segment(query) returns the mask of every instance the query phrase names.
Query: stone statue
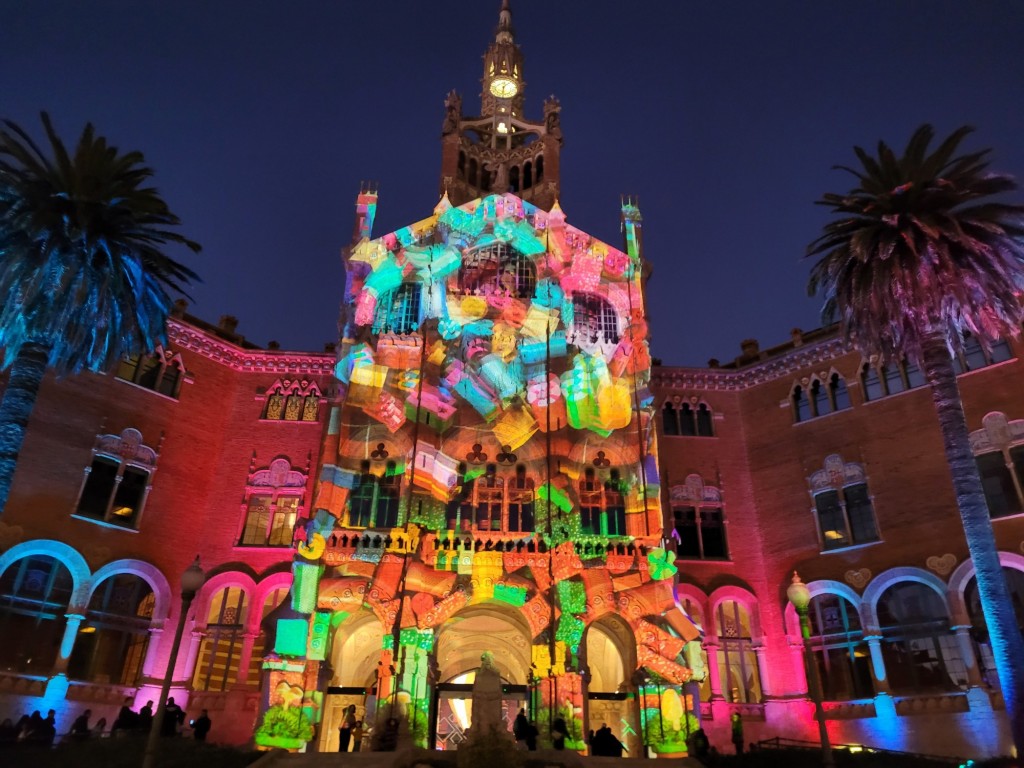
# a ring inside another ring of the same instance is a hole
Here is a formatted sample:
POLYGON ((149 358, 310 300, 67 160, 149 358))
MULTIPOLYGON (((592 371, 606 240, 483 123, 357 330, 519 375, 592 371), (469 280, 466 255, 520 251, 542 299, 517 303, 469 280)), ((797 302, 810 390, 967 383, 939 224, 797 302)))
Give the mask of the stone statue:
POLYGON ((493 661, 493 655, 489 652, 484 652, 481 657, 481 665, 476 674, 472 692, 471 727, 471 735, 475 737, 486 738, 495 730, 506 734, 508 729, 502 714, 503 694, 500 674, 493 661))
POLYGON ((498 194, 503 194, 509 191, 509 172, 507 163, 490 163, 486 165, 487 169, 495 174, 493 182, 491 186, 491 191, 498 194))

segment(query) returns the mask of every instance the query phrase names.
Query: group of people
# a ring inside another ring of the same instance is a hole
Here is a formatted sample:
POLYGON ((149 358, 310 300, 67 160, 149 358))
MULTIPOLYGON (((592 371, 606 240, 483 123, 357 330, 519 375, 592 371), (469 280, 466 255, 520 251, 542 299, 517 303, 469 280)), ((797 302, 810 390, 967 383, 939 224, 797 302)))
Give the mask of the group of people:
POLYGON ((525 710, 521 708, 513 723, 513 733, 518 749, 526 751, 536 751, 539 732, 534 722, 528 720, 525 710))
POLYGON ((596 732, 591 730, 588 735, 588 741, 591 756, 622 757, 625 747, 622 743, 613 733, 611 729, 606 723, 602 723, 600 728, 596 732))
MULTIPOLYGON (((53 745, 57 734, 55 710, 51 709, 44 719, 38 711, 22 716, 15 724, 8 718, 0 722, 0 745, 21 744, 53 745)), ((131 708, 132 699, 128 698, 124 702, 108 733, 113 737, 139 733, 144 734, 149 732, 153 721, 153 701, 148 701, 137 713, 131 708)), ((66 737, 69 741, 78 742, 107 735, 107 719, 102 717, 90 725, 91 709, 85 709, 74 719, 66 737)), ((172 697, 167 701, 160 730, 162 736, 178 736, 185 719, 185 713, 172 697)), ((204 742, 212 724, 206 709, 189 724, 196 740, 204 742)))
POLYGON ((349 705, 345 710, 342 724, 339 728, 339 752, 360 752, 364 734, 364 725, 362 720, 357 719, 355 714, 356 710, 355 705, 349 705))
POLYGON ((50 709, 45 719, 38 710, 29 715, 24 715, 15 723, 9 718, 4 719, 0 724, 0 745, 8 746, 18 744, 49 746, 53 744, 56 734, 56 710, 50 709))

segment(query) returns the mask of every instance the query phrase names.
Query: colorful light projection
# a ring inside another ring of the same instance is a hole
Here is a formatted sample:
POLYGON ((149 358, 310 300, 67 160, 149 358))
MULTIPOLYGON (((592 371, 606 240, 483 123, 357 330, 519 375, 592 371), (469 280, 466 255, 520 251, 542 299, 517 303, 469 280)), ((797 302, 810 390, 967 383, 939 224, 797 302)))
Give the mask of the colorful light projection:
MULTIPOLYGON (((384 640, 379 661, 367 668, 367 687, 381 691, 378 705, 403 716, 412 730, 425 738, 430 686, 467 671, 447 670, 433 656, 440 633, 479 606, 501 606, 519 616, 532 663, 516 683, 529 685, 534 719, 565 718, 572 748, 583 748, 585 632, 610 612, 625 619, 635 636, 637 667, 677 696, 692 674, 685 658, 699 657, 699 632, 673 602, 674 556, 661 548, 662 519, 649 379, 650 367, 635 220, 626 219, 629 253, 623 253, 569 226, 557 205, 549 214, 506 194, 487 197, 454 209, 444 199, 429 219, 372 241, 364 237, 350 250, 346 326, 336 375, 347 391, 328 429, 313 514, 298 535, 291 608, 307 619, 307 633, 284 623, 287 641, 276 654, 314 670, 329 654, 338 615, 364 615, 379 622, 384 640)), ((278 685, 283 671, 271 670, 270 685, 278 685)))

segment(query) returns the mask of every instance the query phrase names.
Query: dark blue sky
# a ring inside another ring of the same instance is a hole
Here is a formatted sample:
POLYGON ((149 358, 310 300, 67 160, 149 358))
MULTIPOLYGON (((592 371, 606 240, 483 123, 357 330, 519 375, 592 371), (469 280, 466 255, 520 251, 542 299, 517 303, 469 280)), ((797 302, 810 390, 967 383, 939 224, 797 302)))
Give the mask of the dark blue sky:
MULTIPOLYGON (((931 121, 943 134, 966 122, 978 128, 967 147, 993 146, 995 167, 1024 177, 1024 63, 1024 5, 1018 2, 865 1, 833 2, 612 2, 608 0, 512 0, 517 39, 526 55, 527 115, 536 119, 544 96, 554 92, 563 104, 562 204, 571 223, 617 246, 619 194, 640 195, 647 257, 655 267, 649 298, 654 352, 668 364, 697 365, 738 355, 740 339, 755 337, 765 346, 785 341, 792 327, 816 328, 818 301, 806 298, 804 249, 827 218, 812 202, 824 191, 846 189, 850 179, 830 166, 853 161, 852 144, 872 146, 881 137, 901 147, 917 124, 931 121)), ((191 311, 211 321, 228 312, 241 318, 240 331, 258 344, 277 339, 287 349, 318 349, 334 336, 343 283, 339 251, 351 235, 353 203, 361 178, 380 182, 377 236, 429 215, 436 201, 444 94, 456 87, 469 111, 477 110, 481 57, 496 24, 499 0, 308 2, 0 0, 0 114, 39 131, 38 110, 48 109, 69 142, 88 119, 123 149, 140 149, 155 169, 157 186, 205 252, 188 262, 204 277, 191 311)))

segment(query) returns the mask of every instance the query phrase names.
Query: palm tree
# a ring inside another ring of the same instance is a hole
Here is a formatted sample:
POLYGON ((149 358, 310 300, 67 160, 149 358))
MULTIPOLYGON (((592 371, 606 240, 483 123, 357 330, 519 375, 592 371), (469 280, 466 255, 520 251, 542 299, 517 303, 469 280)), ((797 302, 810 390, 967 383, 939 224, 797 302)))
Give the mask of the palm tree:
POLYGON ((811 273, 809 292, 825 295, 824 318, 838 319, 845 333, 865 354, 878 354, 883 360, 903 356, 922 364, 929 382, 971 559, 976 570, 978 589, 1018 754, 1024 754, 1024 646, 1001 567, 981 480, 971 449, 952 357, 967 331, 985 345, 1000 337, 1019 335, 1024 314, 1021 292, 1024 287, 1024 207, 993 198, 1018 187, 1011 177, 987 170, 989 150, 956 154, 970 127, 959 128, 929 154, 934 129, 927 125, 917 128, 901 158, 880 141, 876 157, 855 147, 862 170, 839 166, 857 177, 857 186, 846 194, 825 194, 818 202, 839 215, 808 248, 808 256, 820 256, 811 273))
POLYGON ((8 120, 0 130, 0 347, 4 348, 3 368, 10 368, 9 380, 0 403, 0 515, 5 507, 29 420, 47 366, 58 374, 108 370, 122 357, 151 352, 156 343, 166 343, 166 321, 171 305, 167 288, 181 292, 196 273, 165 255, 160 248, 169 243, 182 244, 197 253, 199 245, 168 229, 180 223, 153 187, 145 186, 152 174, 140 152, 121 153, 87 123, 72 156, 58 137, 46 112, 42 116, 51 155, 45 154, 22 128, 8 120))

